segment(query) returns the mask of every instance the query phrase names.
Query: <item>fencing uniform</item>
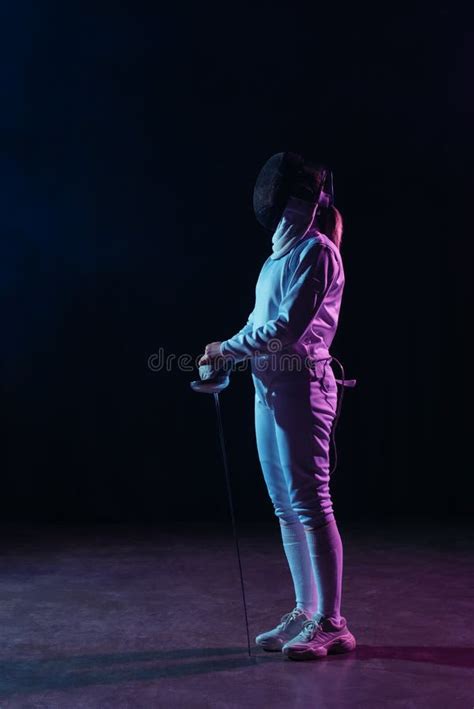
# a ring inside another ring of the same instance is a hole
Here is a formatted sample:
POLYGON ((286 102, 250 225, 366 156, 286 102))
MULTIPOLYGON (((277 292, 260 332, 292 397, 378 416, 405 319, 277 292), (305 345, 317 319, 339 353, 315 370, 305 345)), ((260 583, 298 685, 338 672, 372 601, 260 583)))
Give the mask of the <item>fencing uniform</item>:
POLYGON ((255 422, 258 452, 269 494, 278 517, 290 522, 296 516, 307 526, 319 526, 332 518, 332 505, 329 489, 329 457, 330 433, 337 406, 337 386, 330 362, 331 356, 329 350, 336 331, 344 285, 344 270, 339 250, 326 236, 316 231, 311 232, 286 254, 278 259, 268 258, 263 265, 257 282, 255 306, 245 327, 233 337, 221 343, 221 352, 237 361, 252 357, 252 373, 255 389, 255 422))
POLYGON ((341 255, 336 245, 316 228, 319 213, 329 215, 334 208, 333 176, 330 169, 288 152, 275 154, 262 167, 254 188, 254 210, 258 221, 272 236, 273 252, 263 265, 257 282, 255 305, 243 329, 220 345, 221 354, 236 362, 250 358, 255 389, 255 425, 258 453, 267 489, 280 525, 282 540, 295 590, 296 606, 276 627, 257 636, 256 643, 267 651, 281 650, 291 659, 313 659, 334 652, 346 652, 355 648, 355 640, 340 612, 342 587, 343 549, 334 513, 329 487, 329 458, 331 429, 338 413, 337 383, 330 365, 330 348, 337 328, 345 278, 341 255))
POLYGON ((312 228, 282 255, 265 260, 257 282, 255 305, 244 328, 221 345, 221 353, 236 362, 251 358, 252 376, 255 388, 255 426, 258 454, 268 492, 281 526, 283 542, 294 583, 298 607, 311 613, 318 609, 320 614, 340 620, 342 565, 342 547, 334 516, 329 486, 329 464, 330 434, 337 407, 337 384, 331 366, 330 347, 336 332, 345 280, 343 264, 339 250, 329 238, 312 228))

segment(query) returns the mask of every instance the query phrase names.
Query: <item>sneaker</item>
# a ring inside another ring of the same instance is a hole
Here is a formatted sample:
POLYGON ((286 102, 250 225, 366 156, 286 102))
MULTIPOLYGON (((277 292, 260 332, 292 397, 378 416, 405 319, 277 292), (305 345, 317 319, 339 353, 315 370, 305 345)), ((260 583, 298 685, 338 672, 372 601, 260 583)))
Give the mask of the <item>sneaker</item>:
POLYGON ((356 647, 356 640, 347 627, 346 619, 342 617, 339 625, 335 624, 331 619, 320 616, 316 616, 304 623, 301 632, 291 640, 284 644, 282 651, 288 658, 295 660, 306 660, 315 659, 332 654, 350 652, 356 647))
POLYGON ((256 644, 267 651, 281 651, 284 644, 293 638, 300 632, 303 626, 311 617, 303 610, 296 608, 292 611, 282 616, 280 624, 271 630, 258 635, 255 640, 256 644))

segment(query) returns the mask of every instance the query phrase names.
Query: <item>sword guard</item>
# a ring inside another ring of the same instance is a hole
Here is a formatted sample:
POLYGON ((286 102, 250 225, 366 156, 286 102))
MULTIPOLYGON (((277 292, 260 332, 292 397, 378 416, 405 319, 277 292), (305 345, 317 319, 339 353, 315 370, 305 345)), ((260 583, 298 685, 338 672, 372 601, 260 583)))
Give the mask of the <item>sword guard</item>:
POLYGON ((190 384, 192 390, 198 393, 217 394, 224 390, 230 384, 230 377, 228 372, 224 369, 216 369, 211 365, 201 365, 199 368, 199 373, 200 379, 192 381, 190 384))

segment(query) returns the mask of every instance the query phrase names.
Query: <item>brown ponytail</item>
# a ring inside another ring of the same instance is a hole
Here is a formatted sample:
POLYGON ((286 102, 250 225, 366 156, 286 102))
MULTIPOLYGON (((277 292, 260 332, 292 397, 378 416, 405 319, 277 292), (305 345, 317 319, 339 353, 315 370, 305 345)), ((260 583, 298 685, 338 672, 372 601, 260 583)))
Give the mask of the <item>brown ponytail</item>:
POLYGON ((343 231, 343 219, 341 214, 337 208, 333 206, 319 208, 317 215, 316 224, 317 229, 324 234, 340 249, 343 231))

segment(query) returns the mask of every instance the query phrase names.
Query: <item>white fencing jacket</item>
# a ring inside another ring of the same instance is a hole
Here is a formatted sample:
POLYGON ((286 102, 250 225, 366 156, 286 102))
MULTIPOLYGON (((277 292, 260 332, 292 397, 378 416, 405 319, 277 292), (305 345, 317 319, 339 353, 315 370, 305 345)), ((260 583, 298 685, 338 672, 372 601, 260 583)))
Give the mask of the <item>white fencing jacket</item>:
POLYGON ((237 362, 260 355, 279 352, 296 354, 314 359, 323 359, 331 356, 329 350, 336 332, 345 280, 342 258, 338 249, 328 237, 314 229, 310 230, 289 252, 280 258, 269 257, 263 264, 256 286, 255 304, 246 324, 237 334, 221 343, 221 354, 237 362))

